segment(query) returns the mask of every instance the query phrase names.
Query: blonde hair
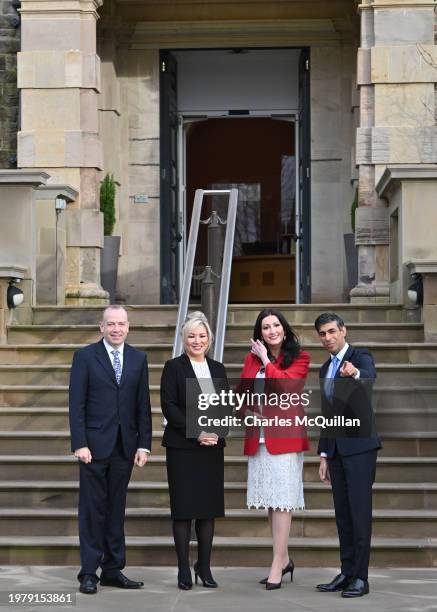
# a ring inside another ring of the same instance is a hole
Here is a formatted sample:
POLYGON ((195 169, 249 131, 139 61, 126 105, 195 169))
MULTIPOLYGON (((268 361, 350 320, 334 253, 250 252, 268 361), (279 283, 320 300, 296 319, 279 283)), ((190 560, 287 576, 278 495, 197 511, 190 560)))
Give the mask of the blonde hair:
POLYGON ((206 317, 203 312, 199 311, 195 311, 187 315, 186 319, 182 328, 181 333, 184 345, 185 346, 187 338, 194 328, 201 324, 205 327, 207 333, 208 339, 208 346, 205 352, 208 352, 214 340, 214 336, 211 329, 208 321, 206 317))

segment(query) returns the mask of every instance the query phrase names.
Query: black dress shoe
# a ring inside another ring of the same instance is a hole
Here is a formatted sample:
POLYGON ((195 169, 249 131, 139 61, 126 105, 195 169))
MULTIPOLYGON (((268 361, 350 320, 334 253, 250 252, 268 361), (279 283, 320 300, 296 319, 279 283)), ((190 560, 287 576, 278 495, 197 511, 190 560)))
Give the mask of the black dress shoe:
POLYGON ((138 589, 144 586, 144 583, 141 581, 134 581, 129 579, 124 575, 120 572, 114 576, 107 576, 102 572, 100 579, 100 584, 103 586, 110 586, 127 589, 138 589))
POLYGON ((97 579, 94 575, 86 574, 81 577, 79 589, 81 593, 88 594, 93 594, 97 593, 97 579))
POLYGON ((343 590, 348 586, 352 579, 352 578, 344 575, 340 573, 329 583, 322 584, 318 584, 316 587, 318 591, 325 592, 333 592, 343 590))
MULTIPOLYGON (((288 564, 287 565, 282 571, 282 577, 283 577, 288 573, 290 573, 290 578, 292 583, 293 579, 293 574, 295 566, 292 560, 289 560, 288 564)), ((259 584, 267 584, 268 580, 268 577, 265 578, 259 581, 259 584)))
POLYGON ((360 597, 369 593, 369 585, 367 580, 363 580, 359 578, 353 578, 349 584, 346 589, 343 590, 341 596, 345 598, 349 598, 360 597))

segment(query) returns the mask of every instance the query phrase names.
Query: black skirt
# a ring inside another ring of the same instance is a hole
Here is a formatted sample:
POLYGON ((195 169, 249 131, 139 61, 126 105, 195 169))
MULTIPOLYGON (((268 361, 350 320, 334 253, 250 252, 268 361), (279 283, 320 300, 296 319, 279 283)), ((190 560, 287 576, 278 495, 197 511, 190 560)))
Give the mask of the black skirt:
POLYGON ((173 520, 206 519, 224 517, 224 449, 219 447, 204 447, 200 446, 191 449, 166 447, 167 472, 170 498, 171 516, 173 520))

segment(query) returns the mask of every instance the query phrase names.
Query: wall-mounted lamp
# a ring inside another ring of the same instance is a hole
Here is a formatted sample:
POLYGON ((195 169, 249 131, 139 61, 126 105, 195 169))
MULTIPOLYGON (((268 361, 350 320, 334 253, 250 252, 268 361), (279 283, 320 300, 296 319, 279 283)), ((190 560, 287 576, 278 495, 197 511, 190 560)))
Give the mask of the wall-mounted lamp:
POLYGON ((55 207, 56 213, 60 213, 62 211, 66 209, 67 203, 65 199, 63 198, 59 197, 55 199, 55 207))
POLYGON ((417 273, 413 273, 411 276, 412 284, 408 288, 408 297, 413 304, 420 306, 423 304, 423 282, 421 274, 417 273))
POLYGON ((11 279, 9 282, 9 286, 7 290, 7 304, 9 309, 15 308, 23 303, 24 299, 24 295, 23 291, 14 286, 13 282, 20 282, 20 279, 11 279))

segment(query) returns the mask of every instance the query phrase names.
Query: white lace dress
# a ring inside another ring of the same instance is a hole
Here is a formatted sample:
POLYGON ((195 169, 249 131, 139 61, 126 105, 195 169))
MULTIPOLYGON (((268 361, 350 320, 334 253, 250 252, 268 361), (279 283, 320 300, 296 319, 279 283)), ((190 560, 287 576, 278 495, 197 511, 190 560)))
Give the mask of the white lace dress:
MULTIPOLYGON (((260 431, 260 443, 256 454, 248 457, 247 508, 261 508, 291 511, 305 508, 303 489, 303 468, 304 452, 278 454, 274 455, 270 454, 266 448, 264 442, 263 432, 260 431)), ((263 374, 258 373, 257 378, 263 378, 263 374)))

